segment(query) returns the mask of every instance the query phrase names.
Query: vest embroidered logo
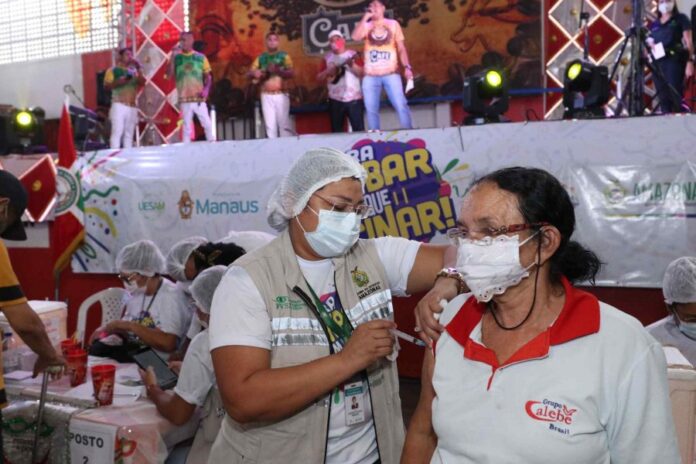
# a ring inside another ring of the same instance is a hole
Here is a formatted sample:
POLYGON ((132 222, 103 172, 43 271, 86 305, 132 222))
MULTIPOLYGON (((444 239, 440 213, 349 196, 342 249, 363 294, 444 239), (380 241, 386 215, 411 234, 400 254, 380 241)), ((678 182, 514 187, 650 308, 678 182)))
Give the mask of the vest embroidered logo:
POLYGON ((572 425, 574 419, 573 415, 577 412, 577 408, 570 408, 566 405, 561 403, 545 399, 542 401, 537 401, 531 400, 526 402, 525 406, 525 410, 528 416, 535 420, 546 422, 550 422, 549 429, 565 435, 570 434, 570 429, 562 426, 568 426, 572 425))
POLYGON ((276 309, 280 309, 299 310, 304 308, 305 306, 304 302, 301 300, 291 298, 287 296, 277 296, 274 301, 275 301, 276 309))
POLYGON ((367 273, 361 270, 360 271, 357 267, 351 271, 352 281, 359 287, 363 287, 369 283, 369 277, 367 273))

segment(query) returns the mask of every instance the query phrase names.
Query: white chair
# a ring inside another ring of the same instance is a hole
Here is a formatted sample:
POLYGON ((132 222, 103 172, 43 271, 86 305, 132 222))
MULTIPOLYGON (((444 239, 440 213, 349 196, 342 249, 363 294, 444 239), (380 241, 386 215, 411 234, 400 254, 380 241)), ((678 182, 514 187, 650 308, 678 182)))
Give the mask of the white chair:
POLYGON ((102 326, 121 317, 126 298, 128 294, 124 288, 114 287, 102 290, 85 299, 80 306, 78 311, 77 332, 77 340, 84 343, 87 319, 87 314, 92 307, 97 303, 101 305, 102 314, 100 326, 102 326))

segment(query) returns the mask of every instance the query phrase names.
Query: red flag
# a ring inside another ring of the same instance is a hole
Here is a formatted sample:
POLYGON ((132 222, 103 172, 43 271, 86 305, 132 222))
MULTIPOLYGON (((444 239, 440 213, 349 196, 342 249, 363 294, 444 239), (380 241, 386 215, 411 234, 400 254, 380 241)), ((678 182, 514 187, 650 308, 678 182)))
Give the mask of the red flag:
POLYGON ((32 158, 38 160, 18 178, 28 192, 28 201, 26 211, 28 217, 31 221, 42 222, 51 211, 56 201, 56 176, 57 174, 53 159, 50 155, 33 155, 32 158))
POLYGON ((56 207, 56 215, 52 233, 52 247, 54 251, 54 274, 60 273, 69 263, 73 252, 79 248, 84 238, 84 212, 79 171, 77 167, 77 154, 74 146, 73 134, 67 102, 63 109, 59 126, 58 147, 58 171, 56 179, 56 188, 58 195, 58 201, 56 207))

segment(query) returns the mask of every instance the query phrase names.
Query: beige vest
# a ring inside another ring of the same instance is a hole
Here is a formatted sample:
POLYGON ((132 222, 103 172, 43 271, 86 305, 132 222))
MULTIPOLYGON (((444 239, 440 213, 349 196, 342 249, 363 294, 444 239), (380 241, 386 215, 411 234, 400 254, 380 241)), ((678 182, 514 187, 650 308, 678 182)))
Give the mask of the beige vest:
MULTIPOLYGON (((330 355, 328 338, 314 312, 293 289, 297 288, 311 299, 311 294, 299 267, 287 230, 267 246, 241 258, 234 263, 247 271, 263 298, 272 321, 272 341, 271 368, 278 368, 302 364, 330 355)), ((293 416, 278 422, 268 423, 239 424, 226 415, 210 455, 209 463, 324 463, 328 430, 330 397, 326 394, 293 416)), ((334 259, 336 288, 343 307, 353 327, 370 320, 384 318, 393 319, 391 293, 382 263, 373 242, 360 240, 347 255, 334 259)), ((395 361, 383 360, 368 368, 367 373, 380 458, 383 464, 398 463, 404 440, 404 428, 398 389, 398 375, 395 361)))

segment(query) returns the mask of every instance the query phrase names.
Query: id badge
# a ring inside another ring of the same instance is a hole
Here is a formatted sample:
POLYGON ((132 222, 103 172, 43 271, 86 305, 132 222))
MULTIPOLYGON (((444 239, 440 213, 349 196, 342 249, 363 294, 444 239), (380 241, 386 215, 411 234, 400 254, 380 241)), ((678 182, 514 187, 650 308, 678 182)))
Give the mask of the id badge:
POLYGON ((664 46, 662 42, 656 42, 652 50, 653 55, 656 61, 666 56, 666 52, 664 46))
POLYGON ((358 381, 345 384, 344 387, 345 415, 346 425, 350 426, 361 423, 365 421, 365 387, 365 383, 362 381, 358 381))

